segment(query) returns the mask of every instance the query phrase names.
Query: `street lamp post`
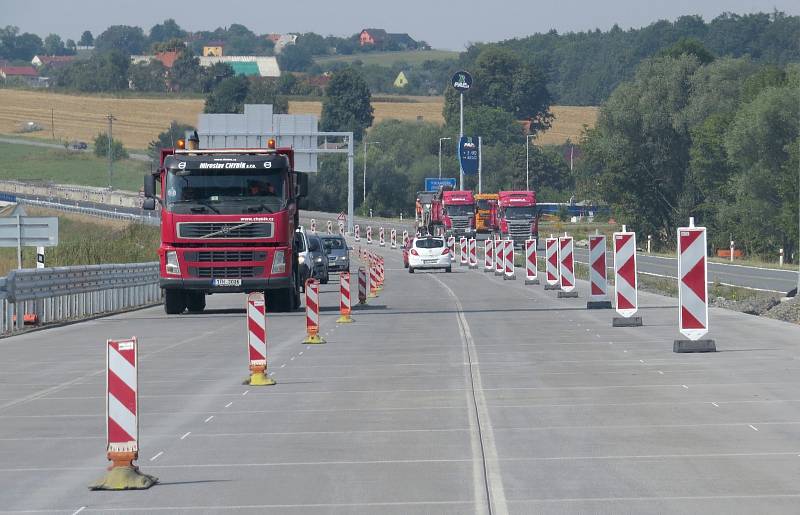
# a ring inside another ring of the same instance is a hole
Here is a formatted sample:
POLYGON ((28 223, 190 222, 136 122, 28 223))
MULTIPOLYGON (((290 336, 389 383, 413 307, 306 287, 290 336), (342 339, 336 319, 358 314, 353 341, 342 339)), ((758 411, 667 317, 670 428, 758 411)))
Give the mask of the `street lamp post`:
POLYGON ((531 138, 535 137, 535 135, 529 134, 526 137, 526 191, 530 191, 529 180, 529 142, 531 138))
POLYGON ((363 182, 363 205, 366 205, 366 184, 367 162, 367 149, 368 145, 376 145, 381 143, 379 141, 371 142, 364 141, 364 159, 363 182))
POLYGON ((442 142, 445 140, 450 140, 453 138, 446 137, 444 138, 439 138, 439 179, 443 178, 442 177, 442 142))

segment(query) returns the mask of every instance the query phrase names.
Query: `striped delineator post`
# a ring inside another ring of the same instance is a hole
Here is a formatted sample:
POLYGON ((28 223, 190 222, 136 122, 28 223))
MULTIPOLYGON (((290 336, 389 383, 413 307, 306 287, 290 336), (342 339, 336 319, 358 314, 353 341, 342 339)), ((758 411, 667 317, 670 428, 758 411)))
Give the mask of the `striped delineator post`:
POLYGON ((361 241, 360 232, 360 226, 359 224, 355 224, 354 227, 354 237, 355 241, 359 242, 361 241))
POLYGON ((525 242, 526 270, 525 285, 539 285, 538 272, 538 264, 537 243, 537 239, 527 239, 525 242))
POLYGON ((263 386, 277 384, 267 373, 267 341, 265 300, 264 293, 248 293, 247 300, 247 334, 250 377, 245 383, 255 386, 263 386))
POLYGON ((614 266, 615 276, 615 297, 616 311, 623 318, 615 317, 612 324, 615 327, 642 326, 641 317, 633 317, 638 308, 636 249, 636 237, 635 232, 628 232, 623 224, 623 231, 613 233, 614 266))
POLYGON ((382 292, 384 281, 384 258, 381 256, 377 256, 376 259, 377 281, 377 290, 382 292))
POLYGON ((303 343, 308 344, 321 344, 326 342, 320 335, 319 294, 319 283, 316 279, 310 278, 305 282, 306 315, 307 336, 303 343))
POLYGON ((332 226, 332 221, 328 220, 326 223, 326 230, 328 235, 333 234, 333 228, 332 230, 333 224, 332 226))
POLYGON ((466 266, 468 263, 468 256, 467 237, 460 237, 459 242, 459 258, 460 266, 466 266))
POLYGON ((558 294, 558 298, 574 298, 578 296, 578 292, 574 291, 575 285, 573 243, 573 238, 569 236, 565 233, 564 237, 559 237, 559 273, 560 279, 559 283, 561 288, 558 294))
POLYGON ((345 236, 345 233, 344 222, 340 221, 339 220, 338 225, 339 235, 343 237, 345 236))
POLYGON ((450 235, 447 239, 447 243, 450 253, 451 261, 454 261, 456 257, 455 246, 455 237, 450 235))
POLYGON ((366 231, 366 238, 367 244, 371 245, 372 243, 372 230, 371 226, 367 226, 366 231))
POLYGON ((379 231, 379 246, 384 247, 385 245, 385 235, 384 228, 380 226, 379 231))
POLYGON ((350 272, 342 272, 340 275, 340 316, 337 320, 337 323, 349 323, 353 322, 351 315, 351 295, 350 272))
POLYGON ((396 229, 392 228, 390 231, 390 246, 393 250, 397 248, 397 233, 396 229))
POLYGON ((494 272, 494 240, 488 237, 484 242, 484 272, 494 272))
POLYGON ((468 240, 469 260, 469 269, 478 269, 477 250, 477 243, 476 239, 472 238, 468 240))
POLYGON ((503 276, 505 268, 504 261, 504 245, 503 240, 499 239, 495 239, 494 244, 494 248, 495 252, 494 254, 495 276, 503 276))
POLYGON ((367 298, 369 291, 369 276, 365 267, 359 267, 358 272, 358 291, 359 305, 367 305, 367 298))
POLYGON ((678 228, 679 292, 679 331, 689 340, 674 340, 673 352, 716 352, 714 339, 700 339, 707 334, 709 329, 708 308, 707 273, 707 254, 706 227, 694 227, 694 219, 690 218, 689 227, 678 228))
POLYGON ((138 343, 136 337, 119 340, 107 340, 106 349, 106 413, 107 457, 112 463, 107 474, 101 479, 88 487, 93 490, 110 490, 145 489, 156 483, 158 479, 141 473, 133 462, 138 458, 139 445, 138 369, 138 343))
POLYGON ((315 219, 311 219, 310 222, 310 231, 315 233, 316 231, 316 221, 315 219))
POLYGON ((377 292, 379 288, 378 279, 378 273, 377 266, 370 260, 369 269, 369 291, 368 298, 373 298, 377 297, 377 292))
POLYGON ((546 272, 545 276, 546 280, 545 290, 557 290, 561 288, 559 284, 560 280, 559 272, 558 239, 552 236, 546 239, 546 272))
POLYGON ((606 236, 597 234, 589 236, 589 244, 590 256, 589 263, 590 299, 587 303, 587 309, 611 309, 611 303, 608 297, 607 262, 606 261, 606 236))
POLYGON ((403 230, 402 235, 402 239, 404 247, 408 244, 409 236, 409 234, 407 230, 403 230))
POLYGON ((514 242, 510 239, 506 239, 503 243, 504 257, 503 261, 504 265, 504 280, 515 280, 516 278, 514 263, 514 242))

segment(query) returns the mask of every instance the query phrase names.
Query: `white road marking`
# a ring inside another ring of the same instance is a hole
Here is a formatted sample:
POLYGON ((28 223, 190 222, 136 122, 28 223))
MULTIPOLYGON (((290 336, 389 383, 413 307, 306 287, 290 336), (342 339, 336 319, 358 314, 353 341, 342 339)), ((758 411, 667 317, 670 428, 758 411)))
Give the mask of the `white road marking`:
POLYGON ((300 356, 303 355, 303 351, 300 351, 298 355, 300 356))
POLYGON ((211 416, 210 416, 204 420, 204 423, 207 423, 211 421, 214 417, 212 414, 211 416))
POLYGON ((644 364, 646 362, 644 360, 640 359, 639 361, 644 364))
POLYGON ((242 395, 242 396, 246 396, 249 392, 249 390, 247 390, 243 392, 242 395))
POLYGON ((285 363, 283 364, 281 364, 279 368, 283 368, 287 365, 285 363))
POLYGON ((72 513, 72 515, 76 515, 80 513, 85 510, 87 506, 83 506, 81 507, 72 513))
POLYGON ((716 402, 712 402, 711 404, 716 407, 719 408, 719 406, 716 402))
POLYGON ((749 424, 747 425, 752 429, 757 432, 760 430, 754 426, 755 425, 749 424))
POLYGON ((180 440, 183 440, 188 437, 191 433, 192 432, 188 432, 186 433, 182 436, 181 436, 180 440))
POLYGON ((660 375, 664 375, 664 372, 660 370, 658 370, 658 372, 660 375))
POLYGON ((684 384, 680 385, 685 389, 688 389, 688 386, 684 384))
POLYGON ((291 361, 295 360, 295 356, 293 356, 290 358, 290 362, 291 361))
POLYGON ((161 451, 149 459, 150 462, 154 461, 160 457, 162 454, 163 456, 164 451, 161 451))
POLYGON ((226 408, 230 407, 233 403, 234 402, 229 402, 229 403, 225 405, 225 409, 226 408))

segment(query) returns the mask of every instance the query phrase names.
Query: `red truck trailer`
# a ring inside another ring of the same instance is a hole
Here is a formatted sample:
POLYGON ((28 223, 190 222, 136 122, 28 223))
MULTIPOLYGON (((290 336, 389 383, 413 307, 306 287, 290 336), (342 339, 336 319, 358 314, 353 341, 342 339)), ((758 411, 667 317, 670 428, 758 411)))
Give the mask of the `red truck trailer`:
POLYGON ((500 191, 498 201, 498 219, 501 236, 505 238, 509 237, 514 240, 515 246, 523 246, 526 239, 533 237, 538 239, 538 228, 539 214, 536 207, 536 196, 534 191, 500 191))
POLYGON ((294 154, 291 148, 275 148, 275 140, 269 140, 268 148, 238 149, 184 149, 182 140, 178 149, 162 149, 158 170, 144 178, 144 209, 156 209, 156 202, 161 206, 160 285, 164 292, 164 307, 167 314, 204 311, 208 294, 235 292, 264 292, 269 310, 290 311, 300 306, 300 281, 295 229, 299 226, 299 200, 307 194, 308 183, 306 174, 294 171, 294 154))

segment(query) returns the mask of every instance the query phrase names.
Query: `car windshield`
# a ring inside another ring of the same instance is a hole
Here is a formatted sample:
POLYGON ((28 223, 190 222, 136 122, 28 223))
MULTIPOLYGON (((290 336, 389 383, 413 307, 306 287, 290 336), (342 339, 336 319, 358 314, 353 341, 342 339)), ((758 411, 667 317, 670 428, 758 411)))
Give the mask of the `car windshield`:
POLYGON ((239 170, 235 172, 215 170, 170 171, 167 176, 165 196, 168 209, 178 212, 187 212, 199 210, 207 210, 222 213, 272 212, 282 209, 285 201, 284 175, 280 169, 275 169, 269 172, 262 170, 245 171, 239 170))
POLYGON ((491 206, 490 202, 487 198, 483 200, 478 200, 477 203, 477 209, 484 210, 489 210, 491 206))
POLYGON ((430 238, 425 239, 420 239, 416 240, 415 246, 418 248, 427 249, 444 248, 444 240, 440 239, 430 238))
POLYGON ((341 238, 323 238, 323 244, 326 250, 342 250, 346 249, 345 241, 341 238))
POLYGON ((446 205, 446 211, 449 216, 468 216, 474 213, 474 205, 446 205))
POLYGON ((533 218, 535 215, 535 207, 531 206, 524 207, 520 206, 518 207, 508 207, 505 209, 506 217, 509 218, 533 218))

